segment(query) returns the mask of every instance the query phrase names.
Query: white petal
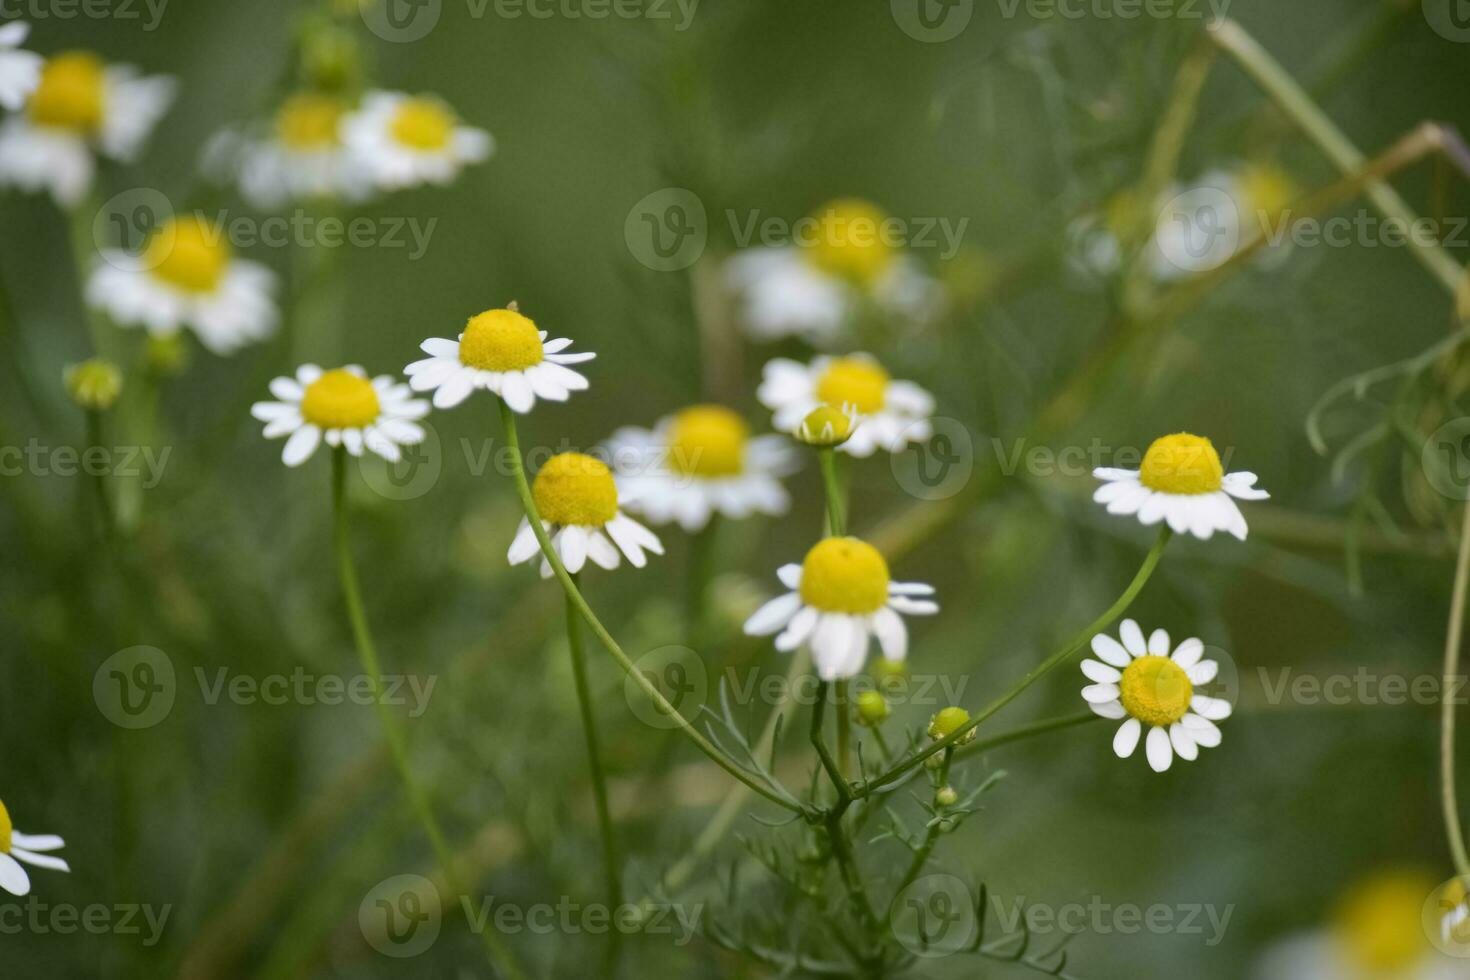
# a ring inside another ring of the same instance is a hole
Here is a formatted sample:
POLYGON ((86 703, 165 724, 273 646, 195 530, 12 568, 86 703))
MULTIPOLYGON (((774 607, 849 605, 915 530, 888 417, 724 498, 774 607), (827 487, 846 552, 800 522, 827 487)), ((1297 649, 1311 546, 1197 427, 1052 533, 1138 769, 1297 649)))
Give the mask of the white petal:
POLYGON ((1173 750, 1168 733, 1163 727, 1152 727, 1148 734, 1146 744, 1146 753, 1150 767, 1155 771, 1161 773, 1168 770, 1172 764, 1173 750))
POLYGON ((1142 732, 1142 724, 1138 719, 1130 718, 1116 730, 1113 742, 1113 750, 1118 757, 1125 759, 1131 757, 1140 739, 1142 732))
POLYGON ((1084 675, 1096 683, 1101 684, 1117 684, 1121 679, 1123 673, 1115 668, 1101 662, 1085 658, 1081 663, 1081 669, 1084 675))
POLYGON ((12 834, 12 842, 14 846, 23 848, 32 852, 43 852, 59 849, 65 846, 63 838, 56 835, 29 835, 17 831, 12 834))
POLYGON ((574 574, 581 571, 586 561, 588 544, 586 529, 578 525, 568 525, 562 529, 558 539, 558 550, 567 571, 574 574))
POLYGON ((467 369, 461 369, 452 375, 438 386, 433 395, 432 402, 434 407, 442 410, 452 408, 464 401, 475 388, 475 373, 467 369))
POLYGON ((619 566, 621 557, 620 552, 603 532, 601 529, 588 531, 587 544, 588 557, 596 564, 606 570, 613 570, 619 566))
POLYGON ((1192 740, 1199 745, 1212 748, 1218 746, 1222 739, 1222 734, 1219 728, 1212 722, 1194 713, 1186 713, 1180 723, 1189 733, 1192 740))
POLYGON ((1127 713, 1120 701, 1111 701, 1113 702, 1095 703, 1089 704, 1089 708, 1097 715, 1103 718, 1113 720, 1124 718, 1127 713))
POLYGON ((294 433, 287 441, 283 449, 282 459, 286 466, 298 466, 311 456, 319 444, 321 437, 321 431, 316 425, 305 425, 294 433))
POLYGON ((499 394, 511 409, 520 414, 524 414, 530 411, 535 402, 535 393, 529 381, 522 372, 507 372, 503 377, 499 394))
POLYGON ((746 634, 761 636, 773 634, 785 626, 803 605, 800 595, 793 592, 773 599, 761 606, 744 624, 744 630, 746 634))
POLYGON ((17 896, 26 896, 30 890, 29 876, 21 865, 7 854, 0 854, 0 887, 11 894, 17 896))
POLYGON ((800 564, 791 563, 781 566, 777 571, 778 580, 786 587, 796 591, 800 585, 802 568, 800 564))
POLYGON ((1195 695, 1191 700, 1190 706, 1193 711, 1208 720, 1219 721, 1229 717, 1232 713, 1233 707, 1228 701, 1203 695, 1195 695))
POLYGON ((778 635, 775 641, 775 648, 782 652, 790 652, 809 639, 820 617, 818 610, 809 606, 803 606, 790 621, 785 630, 778 635))
POLYGON ((871 622, 873 631, 876 635, 885 658, 891 661, 901 661, 906 657, 908 638, 906 626, 900 616, 890 608, 885 607, 873 614, 871 622))
POLYGON ((1127 667, 1131 661, 1129 654, 1119 642, 1109 635, 1103 634, 1098 634, 1091 640, 1091 647, 1095 655, 1106 663, 1118 668, 1127 667))
POLYGON ((1172 660, 1182 668, 1188 669, 1199 661, 1205 647, 1200 639, 1191 637, 1181 642, 1172 655, 1172 660))
POLYGON ((935 588, 927 583, 915 582, 891 582, 889 588, 889 595, 920 596, 932 596, 935 592, 935 588))
POLYGON ((1153 656, 1162 657, 1168 657, 1170 649, 1170 641, 1168 632, 1162 628, 1157 628, 1150 636, 1148 642, 1148 653, 1153 656))
POLYGON ((900 595, 889 597, 888 606, 897 611, 909 615, 932 615, 937 613, 939 609, 938 604, 931 601, 914 599, 900 595))
POLYGON ((1207 684, 1214 680, 1218 674, 1219 668, 1218 662, 1211 660, 1205 660, 1186 670, 1187 675, 1192 685, 1198 686, 1207 684))
POLYGON ((11 850, 11 855, 17 859, 35 866, 63 872, 70 872, 70 867, 64 859, 51 855, 34 853, 14 845, 11 850))
POLYGON ((1094 684, 1084 688, 1081 693, 1084 700, 1090 703, 1103 703, 1119 699, 1120 693, 1119 687, 1114 684, 1094 684))
POLYGON ((529 560, 540 551, 540 545, 534 530, 528 520, 523 518, 518 531, 507 553, 508 564, 517 565, 529 560))
POLYGON ((1198 747, 1188 731, 1178 722, 1169 727, 1170 742, 1175 754, 1186 761, 1195 761, 1198 757, 1198 747))
POLYGON ((1142 632, 1137 622, 1132 619, 1126 619, 1121 623, 1120 632, 1120 638, 1125 649, 1134 657, 1141 657, 1147 654, 1147 646, 1142 632))

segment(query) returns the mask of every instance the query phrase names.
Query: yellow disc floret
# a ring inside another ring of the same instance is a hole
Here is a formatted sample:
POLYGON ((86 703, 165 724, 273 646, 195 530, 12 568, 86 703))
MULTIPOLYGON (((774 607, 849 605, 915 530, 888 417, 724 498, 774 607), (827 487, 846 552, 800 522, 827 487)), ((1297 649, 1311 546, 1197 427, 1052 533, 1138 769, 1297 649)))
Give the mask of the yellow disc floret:
POLYGON ((380 406, 377 394, 369 380, 345 369, 335 369, 326 372, 307 387, 301 405, 302 416, 307 422, 325 429, 362 428, 374 422, 379 416, 380 406))
POLYGON ((76 405, 92 411, 106 411, 114 405, 122 390, 123 378, 119 369, 110 362, 100 358, 95 358, 67 367, 63 377, 65 386, 76 405))
POLYGON ((813 241, 807 246, 809 259, 825 272, 861 285, 870 286, 880 278, 895 257, 895 249, 886 236, 885 223, 888 217, 880 209, 868 202, 857 199, 843 199, 829 202, 814 214, 817 226, 813 241))
POLYGON ((799 440, 809 445, 826 448, 835 447, 847 441, 856 427, 856 419, 854 414, 829 405, 823 405, 815 409, 807 415, 795 433, 799 440))
POLYGON ((191 292, 206 293, 214 291, 224 276, 233 252, 222 230, 209 224, 196 214, 166 221, 151 238, 143 257, 143 263, 154 276, 176 287, 191 292))
POLYGON ((28 111, 32 120, 39 125, 66 128, 90 135, 100 129, 104 114, 105 92, 105 70, 102 61, 90 52, 67 52, 54 56, 45 62, 39 83, 28 104, 28 111))
POLYGON ((1122 704, 1131 716, 1151 726, 1167 726, 1179 721, 1188 712, 1193 692, 1193 686, 1184 670, 1168 658, 1159 656, 1145 656, 1135 660, 1125 669, 1120 683, 1122 704))
POLYGON ((887 603, 890 578, 888 568, 881 554, 871 545, 851 536, 824 539, 809 551, 803 562, 799 593, 805 603, 822 611, 856 614, 874 613, 887 603))
POLYGON ((462 363, 478 369, 495 372, 521 371, 541 363, 544 357, 544 349, 538 329, 533 321, 513 309, 492 309, 470 319, 460 339, 459 356, 462 363))
POLYGON ((9 854, 12 848, 13 826, 9 813, 3 802, 0 800, 0 853, 9 854))
POLYGON ((429 98, 411 98, 404 101, 397 109, 390 124, 391 135, 398 144, 420 151, 439 151, 448 147, 453 137, 457 120, 453 113, 441 103, 429 98))
POLYGON ((859 414, 872 414, 883 409, 890 376, 878 363, 864 358, 845 357, 833 360, 817 382, 816 395, 821 401, 833 406, 852 406, 859 414))
POLYGON ((1431 877, 1409 870, 1395 870, 1381 873, 1357 885, 1343 898, 1336 912, 1337 935, 1355 963, 1369 976, 1403 976, 1429 951, 1422 919, 1424 903, 1436 885, 1431 877))
POLYGON ((612 520, 618 513, 617 489, 611 471, 602 461, 585 454, 571 452, 554 455, 538 472, 532 487, 533 498, 540 515, 544 520, 561 525, 601 526, 612 520))
POLYGON ((277 112, 275 123, 277 136, 282 144, 294 150, 319 150, 332 148, 339 143, 339 124, 347 109, 340 99, 319 93, 301 92, 288 97, 277 112))
POLYGON ((699 405, 685 409, 674 416, 668 435, 669 466, 681 474, 708 478, 733 476, 742 473, 744 466, 744 450, 750 434, 749 427, 737 413, 720 405, 699 405))
POLYGON ((1209 439, 1185 433, 1179 433, 1160 438, 1154 441, 1145 455, 1140 474, 1140 482, 1151 489, 1167 493, 1187 495, 1210 493, 1221 489, 1223 474, 1223 467, 1219 456, 1209 439))

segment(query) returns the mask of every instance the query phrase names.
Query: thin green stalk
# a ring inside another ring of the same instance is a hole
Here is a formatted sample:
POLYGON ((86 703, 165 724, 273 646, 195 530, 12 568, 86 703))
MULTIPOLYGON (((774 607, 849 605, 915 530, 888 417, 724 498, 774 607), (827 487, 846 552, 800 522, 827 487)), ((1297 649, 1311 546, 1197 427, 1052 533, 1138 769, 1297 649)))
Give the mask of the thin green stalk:
POLYGON ((1444 654, 1444 689, 1441 707, 1441 794, 1446 832, 1457 874, 1470 877, 1470 857, 1467 853, 1457 802, 1455 761, 1455 699, 1450 694, 1459 689, 1458 675, 1467 591, 1470 581, 1470 506, 1466 506, 1464 515, 1452 592, 1451 607, 1444 654))
POLYGON ((924 840, 916 851, 907 871, 894 891, 889 910, 890 918, 893 912, 892 904, 917 878, 922 872, 942 832, 942 822, 939 818, 939 812, 946 807, 940 800, 940 792, 949 785, 949 774, 955 751, 953 747, 945 748, 943 759, 935 782, 932 804, 936 812, 935 817, 927 828, 924 840))
POLYGON ((1058 650, 1027 674, 1011 688, 946 737, 891 768, 858 788, 855 795, 861 798, 901 777, 930 756, 949 747, 1003 708, 1044 675, 1063 663, 1090 642, 1093 636, 1105 629, 1129 607, 1152 575, 1172 534, 1165 526, 1130 584, 1110 608, 1058 650))
MULTIPOLYGON (((116 533, 116 516, 107 482, 107 473, 94 469, 91 475, 95 492, 100 524, 105 541, 112 542, 116 533)), ((87 409, 85 413, 85 420, 87 449, 103 446, 101 413, 94 409, 87 409)))
POLYGON ((729 774, 772 803, 797 813, 804 813, 804 807, 759 782, 741 769, 703 735, 664 697, 655 684, 640 671, 600 621, 565 568, 540 519, 524 468, 513 411, 502 401, 498 400, 504 436, 512 466, 512 475, 525 513, 546 559, 568 597, 599 640, 626 673, 661 712, 673 719, 679 730, 707 756, 729 774))
POLYGON ((846 680, 839 680, 833 685, 837 710, 837 759, 839 770, 845 779, 852 768, 851 727, 852 717, 850 701, 850 683, 846 680))
POLYGON ((685 620, 686 627, 685 642, 689 648, 696 651, 700 650, 704 642, 706 602, 706 595, 710 579, 719 515, 711 515, 709 523, 689 539, 685 620))
POLYGON ((846 534, 845 508, 840 481, 838 477, 836 455, 833 449, 824 447, 817 450, 818 457, 826 496, 828 528, 831 536, 841 536, 846 534))
POLYGON ((987 750, 1040 735, 1103 720, 1102 717, 1091 711, 1087 711, 1052 719, 1043 720, 986 738, 980 739, 961 747, 957 751, 957 758, 962 761, 975 756, 987 750))
MULTIPOLYGON (((568 642, 592 781, 607 885, 609 914, 616 915, 623 903, 622 878, 613 824, 609 806, 605 772, 601 756, 587 669, 585 650, 583 645, 577 609, 568 594, 566 602, 566 625, 568 642)), ((615 928, 609 931, 607 970, 608 976, 614 976, 621 945, 621 931, 615 928)))
POLYGON ((838 795, 837 803, 825 811, 824 822, 832 852, 852 905, 866 925, 876 928, 877 919, 870 903, 842 821, 854 798, 851 788, 825 744, 823 725, 828 692, 831 685, 823 680, 818 687, 811 717, 810 739, 838 795))
MULTIPOLYGON (((468 894, 459 883, 451 852, 429 800, 415 778, 408 755, 405 738, 399 723, 383 696, 383 685, 379 661, 366 618, 357 575, 350 548, 348 517, 345 496, 346 450, 339 446, 332 454, 332 495, 334 518, 334 542, 341 584, 356 647, 364 670, 372 686, 374 702, 392 759, 403 783, 405 794, 429 841, 446 882, 457 898, 468 894)), ((525 980, 525 976, 492 926, 488 922, 485 928, 478 930, 493 968, 508 977, 525 980)))

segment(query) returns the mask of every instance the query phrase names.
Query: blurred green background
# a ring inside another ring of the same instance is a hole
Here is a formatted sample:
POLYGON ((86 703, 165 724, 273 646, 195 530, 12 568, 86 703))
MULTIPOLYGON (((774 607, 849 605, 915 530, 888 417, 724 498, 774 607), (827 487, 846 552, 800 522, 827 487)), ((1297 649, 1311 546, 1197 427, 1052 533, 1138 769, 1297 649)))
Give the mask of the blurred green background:
MULTIPOLYGON (((914 252, 956 297, 949 313, 923 331, 893 331, 868 345, 895 373, 923 384, 970 436, 976 475, 894 564, 895 575, 938 585, 942 616, 914 626, 912 669, 963 685, 963 703, 982 705, 1109 604, 1136 567, 1151 534, 1090 504, 1089 476, 1004 471, 1003 460, 1120 317, 1117 289, 1077 276, 1067 263, 1069 223, 1136 181, 1200 19, 1011 18, 986 1, 956 39, 924 44, 900 30, 887 3, 700 3, 687 31, 674 20, 477 17, 447 0, 438 27, 415 43, 384 43, 353 20, 375 86, 437 93, 497 138, 498 153, 449 186, 380 197, 361 214, 438 221, 421 259, 396 248, 251 251, 283 275, 287 335, 224 360, 199 351, 162 397, 160 441, 172 454, 124 556, 109 558, 88 518, 87 482, 54 476, 1 478, 0 794, 22 830, 65 835, 72 874, 34 873, 35 895, 51 904, 144 903, 172 910, 157 946, 128 935, 15 934, 2 938, 6 976, 485 976, 484 954, 454 915, 431 950, 410 961, 379 956, 357 930, 358 903, 383 878, 433 867, 364 706, 207 704, 193 674, 358 673, 331 560, 327 462, 287 471, 246 410, 297 357, 398 372, 426 336, 452 336, 467 315, 515 299, 543 327, 597 353, 590 393, 537 409, 521 430, 530 446, 585 447, 704 397, 696 284, 732 247, 726 210, 795 219, 835 196, 861 195, 896 216, 968 219, 964 252, 952 262, 914 252), (667 186, 693 189, 712 218, 708 249, 691 272, 650 271, 625 244, 625 220, 638 200, 667 186), (93 675, 108 656, 141 643, 164 650, 180 676, 172 714, 146 731, 114 727, 93 701, 93 675)), ((1161 776, 1110 753, 1111 725, 1088 726, 990 752, 966 773, 1010 772, 962 832, 941 842, 936 867, 1032 902, 1205 903, 1235 911, 1218 946, 1197 935, 1085 935, 1073 941, 1071 972, 1083 977, 1245 978, 1268 943, 1327 921, 1340 894, 1366 872, 1407 863, 1450 877, 1436 791, 1437 731, 1434 707, 1271 705, 1260 672, 1437 674, 1446 623, 1456 502, 1425 491, 1411 440, 1397 437, 1336 480, 1303 434, 1307 411, 1340 378, 1416 354, 1448 335, 1452 301, 1402 247, 1297 248, 1280 264, 1245 269, 1175 321, 1142 332, 1046 446, 1134 446, 1180 428, 1209 435, 1274 496, 1248 513, 1251 541, 1178 542, 1134 610, 1139 619, 1228 652, 1240 677, 1239 706, 1220 747, 1161 776), (1352 522, 1369 490, 1401 532, 1352 522), (1360 527, 1361 589, 1353 594, 1345 554, 1360 527)), ((521 905, 600 896, 598 850, 556 589, 502 560, 519 515, 509 480, 466 459, 496 433, 492 406, 482 398, 430 419, 443 452, 432 492, 392 501, 354 480, 355 549, 385 669, 438 677, 429 710, 408 724, 415 757, 456 843, 475 852, 478 892, 521 905)), ((179 99, 137 164, 103 170, 99 196, 151 186, 182 206, 246 210, 197 179, 200 148, 219 127, 268 113, 292 67, 298 3, 170 3, 154 32, 132 20, 36 17, 30 47, 45 54, 80 45, 180 80, 179 99)), ((1470 49, 1432 31, 1416 3, 1236 0, 1228 11, 1313 92, 1355 143, 1371 155, 1424 120, 1465 121, 1470 49)), ((83 421, 59 385, 63 367, 90 354, 63 215, 46 199, 0 195, 0 281, 9 299, 0 442, 80 445, 83 421)), ((631 891, 640 895, 684 851, 727 786, 719 772, 630 712, 617 667, 593 648, 593 672, 631 891)), ((782 673, 784 657, 738 633, 742 618, 820 533, 821 486, 811 465, 792 480, 792 516, 720 527, 704 665, 782 673)), ((1309 190, 1335 173, 1226 58, 1212 72, 1179 166, 1182 179, 1243 159, 1273 159, 1309 190)), ((589 575, 589 596, 633 656, 681 641, 688 537, 664 528, 669 555, 642 572, 589 575)), ((1427 434, 1457 412, 1454 364, 1327 414, 1334 449, 1376 423, 1400 396, 1427 434)), ((773 976, 702 941, 631 940, 623 975, 773 976)), ((853 526, 860 535, 921 507, 881 456, 853 465, 853 526)), ((601 936, 520 933, 510 943, 536 976, 598 976, 601 936)), ((1081 674, 1068 666, 1005 711, 993 730, 1080 710, 1081 674)), ((761 429, 770 418, 753 397, 762 361, 802 347, 738 344, 729 399, 761 429)), ((737 922, 715 885, 743 850, 732 834, 686 896, 710 919, 737 922)), ((923 963, 925 976, 1023 976, 1024 969, 951 959, 923 963)), ((1421 210, 1435 192, 1427 164, 1395 180, 1421 210)), ((786 741, 797 786, 810 765, 799 738, 786 741)), ((1469 193, 1449 182, 1442 213, 1464 215, 1469 193)), ((899 873, 878 843, 865 852, 875 875, 899 873)), ((931 708, 905 706, 896 722, 920 726, 931 708)), ((782 834, 742 819, 744 837, 782 834)))

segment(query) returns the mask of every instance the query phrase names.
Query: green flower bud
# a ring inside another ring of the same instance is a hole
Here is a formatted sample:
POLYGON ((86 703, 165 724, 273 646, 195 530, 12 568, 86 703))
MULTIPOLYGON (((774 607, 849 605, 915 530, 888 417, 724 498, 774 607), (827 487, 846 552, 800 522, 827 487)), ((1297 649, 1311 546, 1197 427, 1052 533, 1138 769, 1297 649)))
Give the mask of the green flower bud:
MULTIPOLYGON (((930 737, 936 741, 942 740, 965 726, 970 719, 969 712, 962 708, 952 706, 943 709, 932 717, 927 732, 930 737)), ((954 744, 966 744, 975 738, 976 730, 972 729, 954 744)))
POLYGON ((114 364, 99 358, 95 358, 68 367, 64 374, 64 384, 73 401, 82 408, 92 411, 106 411, 114 405, 122 390, 123 381, 121 373, 114 364))
POLYGON ((958 793, 950 786, 946 785, 938 790, 935 797, 936 803, 941 806, 947 807, 955 805, 958 800, 958 793))
POLYGON ((840 445, 850 438, 858 423, 856 411, 852 406, 844 406, 840 409, 829 405, 822 405, 810 412, 798 427, 794 435, 801 441, 817 448, 832 448, 840 445))
POLYGON ((889 705, 881 693, 875 690, 865 690, 859 694, 856 703, 857 720, 862 724, 869 727, 875 727, 879 725, 889 717, 890 711, 889 705))

